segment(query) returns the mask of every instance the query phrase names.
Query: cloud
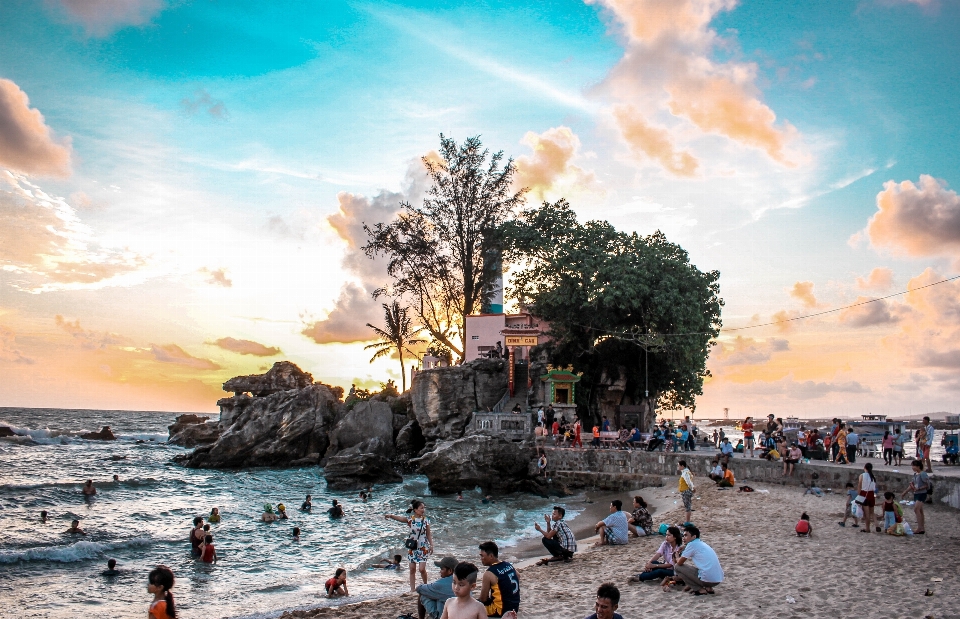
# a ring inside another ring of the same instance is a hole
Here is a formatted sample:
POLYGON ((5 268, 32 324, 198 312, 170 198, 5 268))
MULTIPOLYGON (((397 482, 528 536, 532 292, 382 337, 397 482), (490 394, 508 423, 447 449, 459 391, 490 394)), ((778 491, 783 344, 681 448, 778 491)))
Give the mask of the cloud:
POLYGON ((301 333, 319 344, 361 342, 376 339, 366 323, 376 324, 381 305, 379 301, 374 300, 369 292, 362 287, 352 282, 344 285, 332 311, 325 318, 307 324, 301 333))
POLYGON ((890 289, 893 281, 893 274, 891 269, 882 267, 875 267, 866 278, 861 277, 857 277, 856 282, 858 288, 862 290, 877 290, 882 292, 890 289))
POLYGON ((72 322, 67 320, 61 315, 55 315, 55 324, 62 330, 71 335, 74 339, 80 343, 81 348, 90 350, 95 349, 105 349, 111 346, 123 346, 131 344, 129 338, 114 333, 104 332, 89 331, 82 328, 78 319, 72 322))
POLYGON ((631 106, 617 106, 614 110, 614 116, 618 124, 622 136, 636 153, 641 154, 657 162, 669 172, 678 176, 690 177, 695 176, 699 163, 695 157, 687 151, 679 151, 674 145, 668 130, 650 124, 637 109, 631 106))
POLYGON ((363 253, 362 248, 369 240, 363 228, 364 224, 371 227, 377 223, 386 223, 392 220, 400 209, 400 203, 406 199, 405 194, 383 191, 372 198, 368 198, 362 195, 343 192, 337 193, 338 211, 327 218, 327 222, 347 245, 344 257, 343 264, 347 269, 365 279, 376 278, 377 282, 374 288, 383 284, 386 274, 386 263, 381 260, 375 260, 368 257, 363 253))
POLYGON ((922 351, 918 356, 919 365, 922 367, 932 367, 952 369, 960 369, 960 350, 953 349, 943 352, 937 352, 928 350, 922 351))
POLYGON ((279 355, 282 351, 276 347, 269 347, 254 341, 229 337, 217 339, 212 344, 221 348, 242 355, 250 355, 264 357, 279 355))
POLYGON ((851 381, 839 383, 817 382, 809 381, 795 382, 789 385, 785 393, 790 397, 798 399, 812 399, 819 398, 831 393, 869 393, 871 390, 857 381, 851 381))
POLYGON ((0 324, 0 361, 31 365, 36 361, 24 355, 16 346, 16 334, 12 329, 0 324))
POLYGON ((778 332, 785 333, 792 331, 793 327, 793 321, 790 320, 800 315, 796 312, 789 312, 786 310, 781 310, 775 313, 774 313, 772 317, 778 332))
POLYGON ((45 175, 65 177, 70 175, 71 151, 71 142, 69 138, 55 140, 41 113, 37 110, 29 108, 29 100, 26 94, 13 82, 7 79, 0 79, 0 165, 31 175, 45 175))
POLYGON ((204 274, 206 276, 205 280, 208 284, 220 286, 227 288, 232 287, 232 280, 228 277, 226 268, 211 269, 204 267, 198 270, 198 272, 204 274))
POLYGON ((789 350, 789 340, 773 337, 761 342, 750 337, 737 336, 732 342, 722 342, 716 347, 711 355, 711 366, 752 365, 768 362, 774 353, 789 350))
POLYGON ((166 7, 166 0, 46 0, 48 6, 59 7, 61 14, 70 21, 80 23, 89 36, 103 37, 126 26, 136 26, 145 24, 166 7))
POLYGON ((100 287, 122 283, 125 277, 141 269, 146 263, 146 259, 129 250, 107 247, 98 243, 89 227, 83 224, 76 212, 63 198, 51 196, 19 174, 0 170, 0 269, 22 275, 15 287, 34 293, 56 290, 100 287))
MULTIPOLYGON (((604 82, 616 99, 640 105, 647 118, 655 114, 686 119, 703 134, 717 134, 743 145, 761 150, 780 165, 794 165, 787 153, 788 146, 800 136, 797 130, 787 122, 778 122, 775 112, 761 100, 756 84, 758 67, 753 63, 714 60, 715 50, 728 44, 709 26, 719 12, 732 10, 738 3, 734 0, 586 0, 605 7, 623 27, 626 42, 624 55, 604 82)), ((632 123, 626 126, 645 129, 647 124, 632 123)), ((670 158, 658 158, 661 164, 670 158)), ((622 132, 626 123, 620 122, 622 132)))
POLYGON ((579 139, 569 127, 561 126, 546 130, 540 134, 528 131, 520 142, 534 150, 531 156, 520 156, 517 160, 517 182, 519 186, 528 188, 532 194, 543 200, 547 192, 553 189, 562 187, 568 191, 589 188, 597 183, 596 175, 571 163, 578 154, 581 145, 579 139))
POLYGON ((960 196, 929 175, 920 175, 919 186, 908 180, 898 183, 891 181, 884 183, 884 190, 877 195, 876 202, 878 210, 870 219, 865 230, 873 247, 890 249, 895 254, 910 256, 960 255, 960 196))
POLYGON ((840 313, 839 320, 844 323, 854 327, 867 327, 895 323, 901 319, 890 304, 884 300, 875 300, 870 297, 861 296, 857 298, 856 303, 874 302, 845 309, 840 313))
POLYGON ((174 344, 162 345, 151 344, 149 350, 157 361, 181 365, 200 370, 217 370, 221 367, 211 360, 195 357, 186 352, 179 346, 174 344))
POLYGON ((791 296, 801 301, 806 307, 811 308, 816 307, 817 301, 813 291, 814 286, 813 282, 807 281, 802 282, 796 282, 790 292, 790 296, 791 296))
POLYGON ((198 89, 195 93, 194 98, 185 97, 180 101, 181 106, 185 113, 192 115, 201 110, 205 111, 213 118, 221 119, 227 116, 227 111, 223 101, 214 99, 205 89, 198 89))

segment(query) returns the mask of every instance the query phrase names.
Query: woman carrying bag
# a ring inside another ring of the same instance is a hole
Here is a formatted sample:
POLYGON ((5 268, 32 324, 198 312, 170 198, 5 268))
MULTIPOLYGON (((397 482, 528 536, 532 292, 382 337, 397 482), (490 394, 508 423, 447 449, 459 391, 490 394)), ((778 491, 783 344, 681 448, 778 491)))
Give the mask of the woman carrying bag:
MULTIPOLYGON (((873 467, 871 463, 864 464, 864 472, 859 476, 857 488, 858 494, 855 501, 861 505, 864 513, 864 526, 861 532, 868 533, 872 532, 873 523, 874 517, 875 497, 877 490, 876 482, 872 470, 873 467)), ((877 525, 877 533, 881 532, 881 528, 877 525)))
POLYGON ((429 520, 425 516, 425 505, 422 501, 414 499, 411 503, 411 508, 407 510, 408 516, 398 516, 386 513, 385 518, 406 524, 411 528, 407 539, 404 544, 407 549, 410 568, 410 589, 412 593, 416 590, 416 573, 418 568, 424 584, 428 583, 427 576, 427 557, 432 553, 433 547, 432 534, 429 520))

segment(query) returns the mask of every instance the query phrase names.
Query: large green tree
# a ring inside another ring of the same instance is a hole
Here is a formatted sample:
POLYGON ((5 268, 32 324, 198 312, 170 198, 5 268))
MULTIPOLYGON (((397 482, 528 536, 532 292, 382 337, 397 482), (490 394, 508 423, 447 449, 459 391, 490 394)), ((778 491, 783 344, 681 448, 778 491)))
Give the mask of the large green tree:
POLYGON ((693 407, 709 372, 705 367, 710 348, 721 327, 718 271, 702 272, 690 263, 687 252, 658 232, 648 236, 620 232, 605 221, 578 222, 575 213, 563 199, 555 204, 544 203, 541 207, 524 211, 518 218, 504 223, 500 230, 507 257, 512 256, 517 270, 511 295, 531 307, 536 315, 549 322, 552 341, 547 350, 552 363, 571 364, 585 373, 577 393, 589 392, 604 378, 615 378, 626 372, 628 394, 634 402, 645 404, 651 412, 655 403, 666 408, 693 407))
POLYGON ((375 292, 374 296, 386 294, 408 300, 419 324, 437 341, 462 359, 463 353, 464 317, 479 311, 491 293, 493 281, 499 276, 499 250, 492 244, 497 228, 510 217, 523 200, 524 190, 516 191, 513 186, 516 169, 511 158, 504 162, 502 151, 490 155, 478 137, 469 138, 461 145, 440 134, 440 159, 422 158, 432 183, 422 205, 401 204, 402 210, 393 222, 363 226, 368 235, 368 242, 363 249, 369 257, 387 256, 390 282, 375 292))

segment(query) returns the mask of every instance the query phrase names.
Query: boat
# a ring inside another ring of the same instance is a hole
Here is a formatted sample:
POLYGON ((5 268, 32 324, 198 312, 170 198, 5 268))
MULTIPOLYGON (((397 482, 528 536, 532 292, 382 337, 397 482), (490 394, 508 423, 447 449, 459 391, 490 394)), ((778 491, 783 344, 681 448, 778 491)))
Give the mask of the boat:
POLYGON ((893 435, 898 429, 909 437, 910 433, 907 429, 907 421, 888 420, 886 415, 878 414, 864 414, 861 420, 854 420, 846 422, 847 427, 856 431, 859 438, 859 451, 868 457, 878 457, 882 452, 881 445, 885 432, 889 431, 893 435))

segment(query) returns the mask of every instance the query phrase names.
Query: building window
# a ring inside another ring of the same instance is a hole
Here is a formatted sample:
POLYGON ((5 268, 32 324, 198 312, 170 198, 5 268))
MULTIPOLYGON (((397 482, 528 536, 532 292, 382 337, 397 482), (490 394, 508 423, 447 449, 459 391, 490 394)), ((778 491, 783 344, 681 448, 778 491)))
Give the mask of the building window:
POLYGON ((471 335, 471 340, 478 340, 479 338, 479 336, 477 335, 473 335, 472 337, 471 335))

